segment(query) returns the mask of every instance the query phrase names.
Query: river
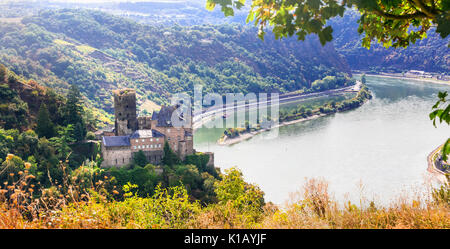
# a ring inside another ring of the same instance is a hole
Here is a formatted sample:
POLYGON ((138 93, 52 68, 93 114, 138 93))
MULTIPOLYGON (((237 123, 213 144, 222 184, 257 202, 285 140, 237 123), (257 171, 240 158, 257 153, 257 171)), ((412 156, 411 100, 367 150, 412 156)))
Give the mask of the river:
POLYGON ((280 204, 290 199, 290 194, 300 190, 306 178, 323 178, 329 183, 329 190, 337 200, 341 202, 349 200, 358 204, 362 194, 368 201, 374 200, 378 203, 387 204, 399 196, 405 197, 412 194, 419 194, 434 180, 427 171, 427 155, 447 138, 450 133, 450 127, 444 123, 435 128, 428 116, 433 105, 437 100, 437 91, 450 90, 450 86, 429 83, 403 79, 395 79, 367 76, 367 84, 375 97, 358 109, 287 126, 280 128, 278 137, 269 139, 263 134, 258 135, 249 140, 230 146, 220 146, 215 143, 224 130, 201 128, 195 132, 194 148, 199 151, 210 151, 215 153, 215 164, 223 170, 235 166, 241 169, 247 182, 258 184, 265 193, 265 200, 280 204))

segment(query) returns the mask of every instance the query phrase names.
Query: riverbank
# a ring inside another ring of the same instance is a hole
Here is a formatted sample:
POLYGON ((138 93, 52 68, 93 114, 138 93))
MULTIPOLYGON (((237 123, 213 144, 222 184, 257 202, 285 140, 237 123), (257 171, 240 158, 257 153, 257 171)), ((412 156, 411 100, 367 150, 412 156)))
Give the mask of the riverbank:
POLYGON ((279 124, 269 129, 262 129, 241 134, 238 136, 233 138, 225 137, 221 138, 218 142, 219 145, 225 145, 229 146, 249 139, 263 132, 268 131, 271 129, 277 128, 293 124, 307 121, 319 118, 330 114, 317 114, 312 116, 305 118, 289 121, 286 121, 279 124))
POLYGON ((259 129, 247 131, 238 134, 237 136, 231 137, 224 134, 217 142, 220 145, 225 145, 229 146, 249 139, 263 132, 268 131, 271 129, 311 120, 336 113, 350 110, 355 109, 361 106, 368 101, 372 97, 366 86, 365 86, 360 82, 354 87, 358 89, 358 93, 356 97, 355 97, 350 100, 346 100, 339 103, 335 103, 335 106, 324 105, 317 109, 311 112, 307 117, 304 113, 286 117, 285 119, 291 119, 288 121, 283 121, 276 125, 268 129, 259 129))
POLYGON ((436 160, 439 155, 439 153, 442 149, 443 145, 440 145, 440 146, 431 152, 427 158, 428 166, 427 170, 435 176, 441 181, 443 182, 447 182, 447 178, 445 176, 446 174, 447 173, 441 170, 436 167, 436 160))
MULTIPOLYGON (((426 78, 411 77, 400 75, 402 74, 385 73, 375 74, 365 73, 366 76, 380 77, 385 78, 399 79, 406 80, 411 80, 424 82, 443 85, 449 85, 450 87, 450 81, 446 81, 434 79, 426 78)), ((361 75, 364 73, 356 73, 353 75, 361 75)))

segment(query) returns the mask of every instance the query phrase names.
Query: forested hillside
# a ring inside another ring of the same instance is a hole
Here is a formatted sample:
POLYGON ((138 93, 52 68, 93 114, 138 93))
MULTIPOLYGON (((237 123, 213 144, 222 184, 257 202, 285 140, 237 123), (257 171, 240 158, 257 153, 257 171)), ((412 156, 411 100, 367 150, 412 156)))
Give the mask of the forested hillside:
POLYGON ((428 37, 422 40, 417 40, 415 44, 405 49, 401 48, 396 49, 392 48, 387 49, 378 44, 373 45, 369 50, 361 46, 362 35, 357 32, 359 15, 356 11, 346 11, 344 17, 335 18, 330 22, 334 30, 333 34, 334 38, 333 42, 339 54, 345 57, 350 67, 357 70, 365 70, 401 72, 409 70, 422 70, 432 72, 448 73, 450 70, 450 50, 447 46, 450 40, 449 38, 443 40, 433 29, 428 33, 428 37))
POLYGON ((205 91, 212 91, 220 93, 231 92, 284 92, 310 88, 311 83, 326 76, 350 71, 348 66, 331 45, 322 47, 315 37, 311 37, 304 42, 300 42, 295 39, 288 39, 280 42, 268 37, 265 41, 258 40, 255 29, 238 25, 212 26, 208 25, 185 27, 178 26, 168 27, 158 27, 139 24, 133 21, 96 11, 66 9, 62 10, 41 11, 36 15, 11 23, 0 23, 0 61, 17 74, 34 79, 44 85, 63 92, 71 85, 77 85, 93 106, 112 112, 111 90, 123 86, 136 88, 140 102, 146 107, 153 107, 166 102, 170 94, 183 91, 192 92, 194 84, 202 84, 205 91))

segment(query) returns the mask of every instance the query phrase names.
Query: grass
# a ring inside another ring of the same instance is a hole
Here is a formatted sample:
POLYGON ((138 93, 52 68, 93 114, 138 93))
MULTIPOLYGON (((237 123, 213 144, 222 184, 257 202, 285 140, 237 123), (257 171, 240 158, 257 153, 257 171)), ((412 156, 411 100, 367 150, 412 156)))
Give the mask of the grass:
POLYGON ((161 106, 152 101, 147 99, 140 105, 142 110, 146 110, 148 113, 152 113, 161 109, 161 106))
POLYGON ((54 42, 54 43, 59 45, 68 46, 75 46, 75 45, 69 42, 59 39, 56 39, 52 41, 54 42))
POLYGON ((76 46, 76 49, 80 52, 86 55, 87 54, 94 52, 96 49, 90 46, 86 45, 78 45, 80 46, 76 46))
POLYGON ((81 53, 85 55, 91 53, 95 51, 96 49, 90 46, 86 45, 76 45, 67 41, 59 39, 56 39, 52 41, 55 42, 53 43, 64 46, 69 46, 74 47, 81 53))
MULTIPOLYGON (((19 172, 19 176, 15 182, 5 181, 0 189, 0 229, 57 228, 83 229, 88 228, 98 229, 105 228, 135 228, 142 229, 167 228, 171 229, 188 228, 204 229, 213 228, 227 228, 320 229, 326 228, 337 229, 450 229, 450 186, 446 184, 424 196, 412 199, 400 198, 386 207, 373 202, 358 206, 352 203, 339 203, 332 198, 326 181, 319 179, 309 179, 300 191, 294 195, 284 207, 261 201, 262 193, 257 186, 245 183, 239 170, 235 169, 227 170, 222 179, 214 184, 218 202, 203 206, 196 202, 191 202, 186 190, 183 186, 170 187, 165 189, 157 187, 154 195, 146 198, 139 197, 132 192, 137 186, 129 184, 123 187, 124 193, 122 198, 114 198, 120 193, 114 189, 110 194, 103 188, 107 183, 107 179, 91 183, 87 188, 83 188, 81 182, 91 182, 79 177, 65 177, 63 183, 36 192, 31 184, 34 176, 28 172, 31 164, 25 163, 25 170, 19 172)), ((79 172, 86 176, 93 175, 89 167, 81 166, 79 172)), ((14 155, 8 155, 6 166, 12 159, 14 155)), ((62 162, 61 167, 66 167, 62 162)))

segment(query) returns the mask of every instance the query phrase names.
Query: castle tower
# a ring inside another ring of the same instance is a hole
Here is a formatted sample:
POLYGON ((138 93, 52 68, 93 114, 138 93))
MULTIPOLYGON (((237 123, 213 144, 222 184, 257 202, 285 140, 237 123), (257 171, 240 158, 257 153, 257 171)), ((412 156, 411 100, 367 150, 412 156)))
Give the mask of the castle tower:
POLYGON ((118 136, 130 135, 131 134, 138 129, 138 123, 136 111, 136 94, 135 90, 131 89, 121 89, 113 91, 114 99, 115 121, 115 135, 118 136))

